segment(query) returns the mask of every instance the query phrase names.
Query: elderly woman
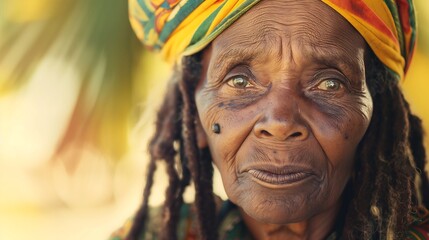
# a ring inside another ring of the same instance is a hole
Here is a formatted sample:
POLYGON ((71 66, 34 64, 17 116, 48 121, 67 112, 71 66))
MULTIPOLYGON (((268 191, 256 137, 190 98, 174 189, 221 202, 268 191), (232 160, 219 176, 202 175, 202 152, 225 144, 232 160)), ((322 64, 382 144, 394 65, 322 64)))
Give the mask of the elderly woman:
POLYGON ((144 1, 130 0, 131 22, 137 34, 148 47, 160 50, 164 57, 171 62, 181 59, 172 78, 170 87, 158 116, 156 133, 150 145, 151 158, 142 206, 132 221, 111 239, 429 239, 427 212, 424 207, 429 205, 428 180, 424 171, 425 155, 421 122, 411 111, 397 83, 403 79, 412 56, 415 39, 415 22, 412 2, 403 0, 270 0, 144 1), (159 211, 147 207, 157 159, 166 161, 169 180, 164 207, 159 211), (221 202, 213 196, 212 186, 213 164, 219 169, 229 201, 221 202), (192 180, 196 193, 194 207, 183 203, 183 192, 192 180))

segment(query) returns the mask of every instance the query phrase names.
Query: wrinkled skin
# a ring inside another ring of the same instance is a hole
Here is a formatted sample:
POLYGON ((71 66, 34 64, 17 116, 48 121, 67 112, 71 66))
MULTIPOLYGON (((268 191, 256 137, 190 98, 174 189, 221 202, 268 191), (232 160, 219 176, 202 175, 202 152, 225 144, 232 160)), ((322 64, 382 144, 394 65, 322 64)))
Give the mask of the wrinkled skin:
POLYGON ((215 164, 220 172, 226 192, 230 200, 241 208, 246 224, 257 239, 323 239, 331 232, 341 204, 341 195, 353 171, 355 152, 368 126, 372 115, 372 100, 365 82, 365 59, 366 43, 356 30, 345 20, 321 1, 313 0, 264 0, 254 7, 212 42, 211 46, 204 51, 202 76, 196 92, 196 102, 201 124, 199 128, 199 146, 209 146, 215 164), (219 135, 211 130, 214 123, 218 123, 222 129, 219 135))

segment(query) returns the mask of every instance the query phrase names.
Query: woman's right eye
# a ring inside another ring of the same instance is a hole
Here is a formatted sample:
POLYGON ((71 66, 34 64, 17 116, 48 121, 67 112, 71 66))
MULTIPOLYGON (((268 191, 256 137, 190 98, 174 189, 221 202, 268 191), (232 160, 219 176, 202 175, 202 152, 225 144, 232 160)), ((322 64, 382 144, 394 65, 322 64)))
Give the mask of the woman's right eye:
POLYGON ((234 76, 230 78, 227 82, 228 85, 235 88, 244 89, 252 86, 252 85, 248 79, 247 77, 240 75, 236 76, 234 76))

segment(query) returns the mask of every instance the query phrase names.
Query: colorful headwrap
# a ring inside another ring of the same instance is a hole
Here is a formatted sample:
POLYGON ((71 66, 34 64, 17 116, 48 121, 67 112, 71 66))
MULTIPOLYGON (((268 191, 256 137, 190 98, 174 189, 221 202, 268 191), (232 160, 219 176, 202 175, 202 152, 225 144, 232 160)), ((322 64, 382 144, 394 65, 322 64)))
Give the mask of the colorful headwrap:
MULTIPOLYGON (((172 62, 180 57, 198 52, 208 45, 211 41, 260 0, 129 0, 130 21, 139 39, 147 46, 152 49, 161 51, 163 56, 167 61, 172 62)), ((415 44, 416 27, 413 0, 321 0, 340 14, 354 26, 364 38, 380 60, 394 73, 402 80, 411 60, 415 44)))

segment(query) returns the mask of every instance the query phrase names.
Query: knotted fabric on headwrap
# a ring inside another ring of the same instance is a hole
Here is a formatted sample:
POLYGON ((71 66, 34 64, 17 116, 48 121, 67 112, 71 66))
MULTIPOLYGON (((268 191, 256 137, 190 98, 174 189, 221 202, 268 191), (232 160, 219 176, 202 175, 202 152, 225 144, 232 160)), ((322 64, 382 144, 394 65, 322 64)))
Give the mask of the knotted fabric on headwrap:
MULTIPOLYGON (((260 0, 129 0, 130 21, 139 39, 147 46, 152 49, 161 51, 163 56, 167 61, 171 62, 182 56, 194 54, 208 45, 211 41, 260 0)), ((409 65, 415 45, 415 33, 416 27, 413 0, 321 0, 344 17, 348 21, 352 24, 363 37, 379 59, 401 80, 409 65)))

